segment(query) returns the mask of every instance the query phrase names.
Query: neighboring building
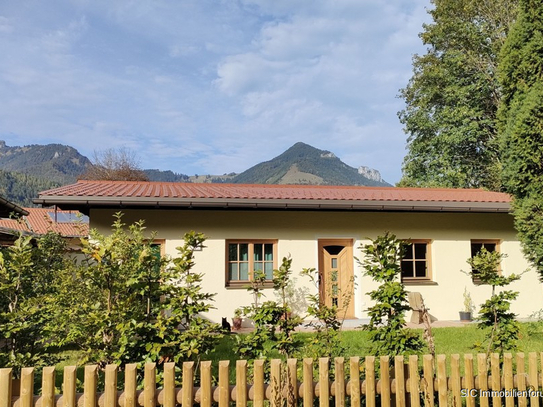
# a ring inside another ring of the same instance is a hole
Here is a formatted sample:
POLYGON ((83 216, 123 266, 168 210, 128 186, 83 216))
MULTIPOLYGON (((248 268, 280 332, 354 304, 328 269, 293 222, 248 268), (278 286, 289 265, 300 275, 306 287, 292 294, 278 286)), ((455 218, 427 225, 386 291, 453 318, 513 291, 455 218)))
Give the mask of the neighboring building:
MULTIPOLYGON (((507 194, 477 190, 429 189, 372 187, 163 183, 107 181, 80 181, 75 184, 41 192, 36 202, 45 205, 57 205, 63 209, 78 210, 90 216, 91 226, 104 233, 110 229, 114 212, 125 212, 124 220, 127 224, 144 218, 148 230, 157 232, 165 253, 174 256, 184 233, 191 230, 205 233, 208 238, 205 250, 196 253, 196 271, 204 273, 203 286, 207 292, 216 293, 216 309, 208 315, 216 322, 222 316, 233 317, 235 307, 251 304, 251 297, 245 288, 253 270, 262 269, 271 277, 271 270, 279 266, 283 256, 292 256, 296 290, 294 294, 299 305, 304 294, 318 292, 307 279, 296 274, 303 268, 316 267, 321 274, 320 296, 329 299, 337 291, 349 294, 352 298, 345 310, 346 318, 367 318, 367 309, 370 304, 368 293, 378 285, 363 274, 363 270, 354 257, 362 258, 360 246, 389 231, 412 243, 402 266, 402 277, 409 291, 421 292, 432 315, 441 320, 456 320, 463 307, 463 293, 466 288, 478 306, 491 295, 490 287, 476 284, 463 271, 470 270, 466 260, 482 246, 508 254, 502 263, 500 273, 520 273, 530 267, 523 256, 510 213, 510 198, 507 194)), ((509 288, 520 291, 519 299, 513 303, 513 310, 522 318, 543 307, 543 292, 536 273, 530 270, 509 288)), ((267 300, 275 299, 271 290, 265 290, 267 300)), ((339 295, 335 300, 340 306, 342 301, 339 295)))
MULTIPOLYGON (((1 222, 4 218, 8 220, 11 216, 14 219, 18 218, 24 215, 28 215, 28 212, 22 208, 0 196, 0 220, 1 222)), ((0 246, 6 245, 10 245, 16 238, 16 237, 11 229, 6 229, 0 226, 0 246)))
POLYGON ((0 245, 9 245, 21 234, 42 235, 52 231, 60 234, 67 240, 68 246, 71 250, 78 250, 79 238, 88 236, 89 226, 88 221, 88 217, 76 211, 65 211, 52 208, 21 208, 24 213, 17 218, 9 219, 0 219, 0 245))

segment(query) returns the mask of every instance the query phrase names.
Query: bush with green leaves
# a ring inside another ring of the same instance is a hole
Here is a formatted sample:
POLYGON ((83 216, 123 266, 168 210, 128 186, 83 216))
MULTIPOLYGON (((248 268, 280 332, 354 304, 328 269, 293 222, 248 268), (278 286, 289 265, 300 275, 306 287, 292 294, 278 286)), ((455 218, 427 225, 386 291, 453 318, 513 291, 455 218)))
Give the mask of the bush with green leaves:
POLYGON ((498 252, 489 252, 483 247, 480 252, 472 258, 468 259, 468 262, 471 267, 471 273, 472 277, 476 277, 484 284, 491 286, 491 297, 482 304, 479 313, 479 319, 478 327, 486 331, 485 342, 475 344, 475 348, 480 351, 484 351, 488 354, 495 352, 502 354, 507 351, 516 350, 520 329, 520 323, 515 319, 516 315, 510 310, 511 306, 511 302, 517 298, 518 292, 507 290, 496 293, 496 288, 506 286, 519 279, 521 275, 513 274, 505 277, 498 272, 500 263, 505 255, 498 252))
POLYGON ((273 287, 279 298, 279 302, 273 301, 266 301, 260 304, 260 299, 263 295, 262 290, 265 284, 265 277, 261 271, 255 271, 253 280, 248 289, 253 295, 254 302, 251 306, 243 307, 243 315, 249 318, 254 323, 254 330, 247 335, 237 337, 237 352, 242 358, 252 359, 269 357, 274 352, 278 352, 285 357, 291 356, 300 346, 300 342, 294 335, 294 329, 302 323, 301 317, 292 314, 292 310, 289 304, 287 289, 292 272, 291 267, 292 261, 291 257, 284 257, 281 266, 273 271, 273 287))
POLYGON ((82 239, 85 263, 72 274, 63 274, 59 286, 59 293, 55 298, 57 309, 54 322, 57 329, 58 346, 74 342, 86 352, 85 362, 105 363, 150 362, 164 363, 168 361, 197 360, 213 348, 217 340, 221 337, 219 325, 211 323, 200 315, 212 309, 213 294, 204 293, 201 287, 202 275, 194 272, 194 249, 203 247, 205 236, 194 232, 185 233, 183 246, 177 248, 179 256, 171 260, 161 255, 159 248, 153 245, 153 236, 145 236, 144 222, 140 221, 128 226, 122 222, 122 214, 116 214, 111 233, 106 235, 92 229, 89 239, 82 239))
POLYGON ((48 338, 51 317, 49 300, 56 290, 55 281, 56 275, 60 272, 67 272, 73 270, 73 263, 64 256, 66 249, 66 243, 60 235, 51 232, 39 237, 27 236, 20 235, 13 245, 0 251, 0 323, 2 327, 0 331, 0 365, 12 367, 16 376, 20 373, 21 368, 27 366, 41 367, 56 362, 58 359, 50 349, 53 344, 48 338))
POLYGON ((369 244, 362 247, 364 257, 362 264, 365 270, 364 274, 371 277, 374 281, 381 283, 379 287, 368 294, 375 304, 367 310, 371 321, 363 328, 369 331, 369 335, 371 342, 371 352, 375 355, 400 355, 421 353, 424 348, 424 344, 418 334, 405 327, 405 312, 410 309, 408 303, 407 292, 399 279, 401 274, 401 261, 404 255, 406 243, 397 239, 395 235, 388 232, 383 236, 379 236, 369 244))

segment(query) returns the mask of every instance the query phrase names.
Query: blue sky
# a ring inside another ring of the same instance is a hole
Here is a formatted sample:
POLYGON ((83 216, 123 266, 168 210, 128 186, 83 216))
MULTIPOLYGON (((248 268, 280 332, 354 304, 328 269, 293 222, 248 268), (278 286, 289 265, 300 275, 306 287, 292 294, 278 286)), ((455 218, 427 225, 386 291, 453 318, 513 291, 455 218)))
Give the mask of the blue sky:
POLYGON ((0 1, 0 137, 10 145, 58 143, 69 144, 91 158, 95 150, 125 146, 136 151, 142 168, 156 168, 188 174, 218 174, 242 171, 262 161, 269 160, 299 141, 333 152, 350 166, 366 165, 378 169, 388 182, 398 182, 407 139, 396 114, 404 105, 397 92, 406 85, 412 73, 411 60, 413 54, 425 52, 417 33, 429 19, 427 8, 431 7, 429 0, 87 0, 21 1, 0 1))

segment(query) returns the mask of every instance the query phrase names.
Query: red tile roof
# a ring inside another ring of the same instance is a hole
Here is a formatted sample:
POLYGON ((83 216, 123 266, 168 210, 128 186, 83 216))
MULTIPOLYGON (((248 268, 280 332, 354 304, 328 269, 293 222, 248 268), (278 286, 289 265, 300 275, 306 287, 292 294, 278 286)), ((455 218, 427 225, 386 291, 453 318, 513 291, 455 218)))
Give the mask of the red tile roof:
POLYGON ((508 211, 511 199, 507 194, 476 189, 395 188, 391 187, 327 186, 301 185, 255 185, 233 184, 207 184, 127 181, 78 181, 77 183, 41 192, 35 203, 50 204, 93 207, 98 206, 207 206, 300 207, 340 209, 379 209, 418 210, 414 207, 431 208, 446 207, 452 210, 469 210, 475 208, 486 211, 508 211))
MULTIPOLYGON (((14 219, 0 219, 0 228, 6 230, 10 230, 27 232, 35 234, 45 234, 50 231, 54 231, 66 237, 72 237, 87 236, 89 229, 88 223, 79 222, 71 222, 67 223, 54 221, 54 209, 40 208, 23 208, 29 213, 18 221, 14 219), (48 214, 53 213, 53 218, 48 214)), ((70 214, 74 214, 74 211, 62 211, 58 210, 57 213, 70 214)))

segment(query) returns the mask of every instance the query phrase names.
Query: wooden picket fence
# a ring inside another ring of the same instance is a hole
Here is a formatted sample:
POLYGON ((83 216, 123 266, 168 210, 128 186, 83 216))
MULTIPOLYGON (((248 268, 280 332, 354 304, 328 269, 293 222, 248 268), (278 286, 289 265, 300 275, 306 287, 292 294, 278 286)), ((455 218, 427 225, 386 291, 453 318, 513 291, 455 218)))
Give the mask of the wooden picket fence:
POLYGON ((526 362, 524 353, 504 355, 503 360, 495 353, 488 360, 486 355, 464 355, 462 368, 460 355, 451 355, 448 365, 446 356, 440 354, 435 361, 431 355, 424 355, 420 361, 418 356, 388 358, 383 356, 377 361, 375 357, 367 356, 361 364, 358 356, 348 360, 350 375, 345 375, 346 362, 344 358, 335 358, 332 376, 329 358, 320 358, 316 364, 312 359, 304 359, 301 363, 295 359, 270 361, 269 375, 265 375, 265 362, 261 360, 254 361, 252 380, 248 380, 248 361, 240 360, 235 363, 235 385, 230 383, 230 362, 221 360, 218 365, 218 386, 213 386, 211 361, 201 362, 199 369, 199 387, 194 386, 195 368, 194 362, 182 363, 181 378, 176 377, 174 363, 165 363, 163 373, 164 385, 157 389, 155 364, 146 364, 144 368, 143 389, 138 391, 136 364, 129 364, 124 367, 124 383, 122 392, 118 390, 118 365, 108 365, 105 369, 105 383, 102 393, 97 390, 98 366, 84 366, 83 394, 76 391, 76 367, 64 367, 62 394, 55 394, 55 368, 43 368, 41 395, 34 395, 34 368, 23 368, 19 384, 12 377, 12 371, 8 368, 0 369, 0 407, 172 407, 176 406, 191 407, 196 404, 205 407, 247 406, 250 401, 254 407, 296 406, 313 407, 318 400, 319 407, 376 406, 417 407, 479 405, 484 407, 513 406, 539 406, 542 399, 540 390, 543 386, 543 377, 538 367, 543 361, 543 353, 529 353, 526 374, 526 362), (476 361, 477 375, 473 368, 476 361), (176 381, 182 386, 176 388, 176 381), (318 363, 318 370, 313 366, 318 363))

